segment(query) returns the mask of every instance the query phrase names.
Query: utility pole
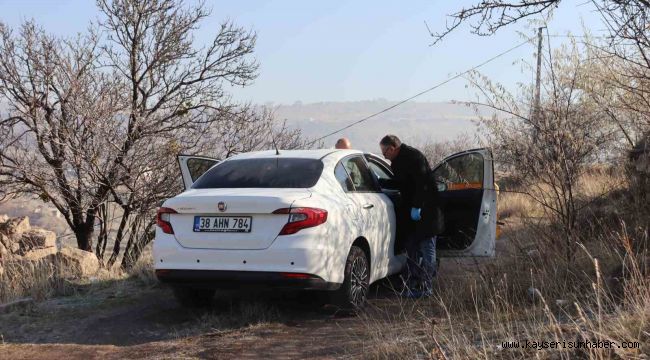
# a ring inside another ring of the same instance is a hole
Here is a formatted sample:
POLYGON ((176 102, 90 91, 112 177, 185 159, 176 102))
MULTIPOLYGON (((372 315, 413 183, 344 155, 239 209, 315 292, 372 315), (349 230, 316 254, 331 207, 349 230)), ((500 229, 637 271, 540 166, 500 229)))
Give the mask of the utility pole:
POLYGON ((537 58, 536 81, 536 85, 535 90, 534 99, 533 120, 538 120, 540 109, 541 85, 541 75, 542 53, 542 42, 543 38, 542 35, 542 31, 543 27, 538 27, 538 43, 537 58))

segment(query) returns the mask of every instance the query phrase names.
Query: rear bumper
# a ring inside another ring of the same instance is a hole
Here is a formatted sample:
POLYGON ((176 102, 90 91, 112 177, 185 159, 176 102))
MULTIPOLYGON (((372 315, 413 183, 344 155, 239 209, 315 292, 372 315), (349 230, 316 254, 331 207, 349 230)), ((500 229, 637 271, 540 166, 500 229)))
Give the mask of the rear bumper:
POLYGON ((157 269, 155 272, 157 277, 161 282, 176 285, 201 287, 202 288, 240 288, 244 287, 261 288, 280 288, 314 290, 337 290, 341 284, 337 283, 328 282, 315 275, 298 273, 265 272, 261 271, 233 271, 211 270, 190 270, 168 269, 157 269))
MULTIPOLYGON (((240 273, 274 273, 278 274, 287 273, 309 274, 328 283, 342 283, 344 279, 343 272, 348 251, 330 241, 326 241, 327 237, 317 232, 323 230, 313 227, 292 235, 280 236, 266 249, 255 250, 183 248, 173 235, 162 233, 158 227, 153 245, 154 268, 158 270, 209 271, 221 271, 226 275, 240 273)), ((274 278, 269 280, 279 280, 274 278)))

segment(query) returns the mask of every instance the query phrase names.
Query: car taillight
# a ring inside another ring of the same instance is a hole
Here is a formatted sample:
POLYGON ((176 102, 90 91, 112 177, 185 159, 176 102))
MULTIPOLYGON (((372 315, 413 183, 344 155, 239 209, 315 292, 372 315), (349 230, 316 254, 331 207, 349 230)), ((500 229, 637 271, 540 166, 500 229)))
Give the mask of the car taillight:
POLYGON ((294 234, 302 229, 317 226, 326 222, 328 214, 326 210, 314 208, 309 208, 299 207, 297 208, 284 208, 273 211, 273 214, 288 214, 289 216, 288 222, 286 223, 278 235, 285 235, 294 234))
POLYGON ((281 277, 287 279, 292 279, 305 280, 314 278, 314 276, 309 274, 301 273, 281 273, 281 277))
POLYGON ((156 220, 157 225, 161 228, 164 233, 170 234, 174 234, 172 226, 170 222, 170 214, 174 214, 178 213, 173 209, 164 207, 158 209, 156 220))

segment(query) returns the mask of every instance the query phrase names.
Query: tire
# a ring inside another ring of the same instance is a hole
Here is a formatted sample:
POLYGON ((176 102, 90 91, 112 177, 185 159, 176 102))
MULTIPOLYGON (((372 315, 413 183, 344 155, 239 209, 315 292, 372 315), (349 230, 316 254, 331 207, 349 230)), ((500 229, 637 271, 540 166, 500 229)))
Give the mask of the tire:
POLYGON ((176 299, 182 306, 195 308, 200 307, 205 307, 209 306, 213 298, 216 291, 213 289, 199 289, 188 287, 176 286, 172 288, 176 299))
POLYGON ((365 305, 368 293, 370 269, 369 268, 369 262, 365 253, 362 249, 356 246, 352 246, 346 261, 344 275, 344 281, 334 295, 334 303, 341 308, 348 310, 360 309, 365 305))

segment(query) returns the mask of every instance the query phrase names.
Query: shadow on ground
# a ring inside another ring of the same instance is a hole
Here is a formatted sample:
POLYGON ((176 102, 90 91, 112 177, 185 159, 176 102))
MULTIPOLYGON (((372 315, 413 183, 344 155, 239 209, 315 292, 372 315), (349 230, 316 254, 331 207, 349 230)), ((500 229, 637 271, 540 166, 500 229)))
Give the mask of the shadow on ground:
MULTIPOLYGON (((171 289, 157 284, 145 285, 134 279, 108 281, 78 287, 74 295, 46 300, 31 307, 7 314, 0 314, 0 333, 6 344, 65 344, 130 346, 155 342, 184 339, 195 336, 222 337, 228 334, 235 335, 243 330, 282 329, 300 334, 315 328, 320 332, 330 324, 335 333, 344 328, 354 329, 358 317, 327 304, 327 296, 323 293, 262 290, 231 290, 218 292, 210 307, 197 309, 184 308, 175 301, 171 289)), ((395 296, 389 281, 385 280, 371 287, 369 312, 395 296)))

